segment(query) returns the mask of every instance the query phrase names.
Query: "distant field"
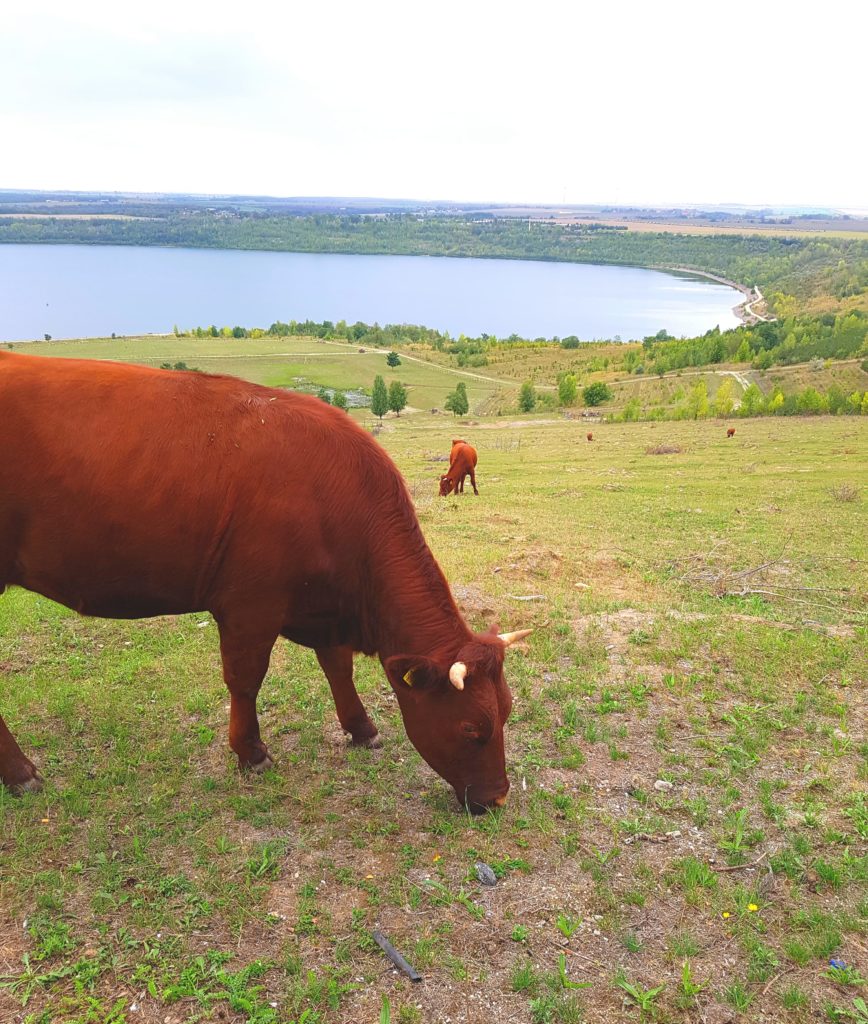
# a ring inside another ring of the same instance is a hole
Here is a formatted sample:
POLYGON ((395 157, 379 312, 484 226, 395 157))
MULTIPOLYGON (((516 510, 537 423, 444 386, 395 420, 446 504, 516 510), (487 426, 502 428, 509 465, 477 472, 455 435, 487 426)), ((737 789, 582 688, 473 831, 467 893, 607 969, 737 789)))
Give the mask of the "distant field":
MULTIPOLYGON (((865 239, 868 235, 868 222, 860 222, 852 227, 842 227, 838 221, 834 227, 820 223, 815 226, 758 224, 750 222, 735 224, 723 224, 714 222, 698 223, 691 221, 642 221, 618 219, 592 218, 593 222, 613 227, 623 227, 632 232, 647 233, 670 233, 692 235, 759 235, 779 237, 818 237, 825 236, 843 238, 865 239)), ((557 224, 583 223, 584 219, 576 220, 565 216, 556 219, 557 224)))
POLYGON ((0 211, 0 218, 41 219, 78 220, 102 219, 107 220, 145 220, 149 218, 139 216, 109 213, 22 213, 18 212, 8 213, 0 211))

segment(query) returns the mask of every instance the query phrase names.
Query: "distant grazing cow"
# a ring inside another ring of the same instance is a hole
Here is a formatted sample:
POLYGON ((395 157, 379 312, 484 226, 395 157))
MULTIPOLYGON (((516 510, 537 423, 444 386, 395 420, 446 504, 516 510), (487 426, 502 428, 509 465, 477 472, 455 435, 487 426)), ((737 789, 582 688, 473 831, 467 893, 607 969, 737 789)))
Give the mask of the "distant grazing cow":
MULTIPOLYGON (((22 586, 87 615, 126 618, 209 611, 218 625, 225 682, 231 694, 229 742, 243 768, 263 770, 273 763, 260 734, 255 701, 279 635, 313 649, 330 685, 341 725, 356 745, 379 746, 378 732, 358 697, 353 680, 353 653, 378 654, 399 705, 409 738, 429 765, 452 785, 460 802, 476 813, 504 802, 509 786, 505 770, 504 727, 513 702, 503 674, 505 647, 528 633, 472 633, 458 612, 446 580, 426 544, 403 480, 382 447, 343 413, 310 396, 269 389, 233 378, 153 369, 108 362, 59 359, 0 351, 0 420, 6 442, 0 445, 0 586, 22 586)), ((14 792, 39 789, 42 779, 0 718, 0 780, 14 792)))
POLYGON ((477 452, 474 448, 461 439, 453 439, 450 455, 450 466, 448 472, 440 477, 440 496, 447 496, 451 493, 463 493, 465 479, 469 475, 475 496, 479 493, 476 485, 475 474, 475 469, 477 462, 477 452))
POLYGON ((733 427, 727 429, 727 438, 730 438, 734 436, 737 430, 733 427))
POLYGON ((594 433, 588 432, 586 436, 588 442, 594 441, 593 440, 593 434, 594 433))

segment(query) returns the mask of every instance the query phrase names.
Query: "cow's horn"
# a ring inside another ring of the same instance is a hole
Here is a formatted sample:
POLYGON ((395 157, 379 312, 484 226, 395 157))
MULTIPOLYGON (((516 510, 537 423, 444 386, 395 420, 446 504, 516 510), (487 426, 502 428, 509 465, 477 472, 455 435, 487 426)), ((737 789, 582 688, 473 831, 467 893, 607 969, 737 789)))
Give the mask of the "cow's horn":
POLYGON ((456 662, 451 667, 449 671, 449 679, 451 683, 456 689, 460 691, 464 689, 464 683, 468 670, 466 665, 461 662, 456 662))
POLYGON ((533 629, 525 629, 507 633, 499 634, 499 639, 503 642, 505 646, 509 646, 523 639, 532 633, 533 629))

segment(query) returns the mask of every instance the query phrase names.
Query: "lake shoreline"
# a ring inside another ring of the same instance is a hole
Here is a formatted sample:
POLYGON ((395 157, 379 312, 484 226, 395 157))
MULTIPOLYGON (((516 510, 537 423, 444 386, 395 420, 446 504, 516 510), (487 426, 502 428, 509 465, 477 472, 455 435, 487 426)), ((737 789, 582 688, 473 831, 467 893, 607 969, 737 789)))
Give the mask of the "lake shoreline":
POLYGON ((331 253, 203 246, 20 243, 0 246, 0 283, 8 296, 0 305, 0 341, 36 340, 47 334, 55 338, 162 335, 172 326, 263 325, 284 319, 425 325, 454 337, 551 338, 578 336, 583 341, 638 340, 663 328, 675 336, 694 336, 717 326, 726 331, 744 321, 720 286, 746 293, 732 283, 706 275, 714 287, 702 284, 703 272, 622 263, 499 256, 428 256, 388 253, 331 253), (693 278, 690 288, 666 283, 693 278))
POLYGON ((666 272, 671 272, 691 276, 696 276, 712 280, 730 287, 741 292, 744 296, 743 301, 732 307, 733 314, 746 326, 752 326, 759 322, 774 322, 775 318, 762 315, 751 309, 753 305, 764 301, 764 297, 757 285, 752 288, 713 273, 693 268, 678 266, 672 267, 651 267, 647 269, 656 269, 666 272))

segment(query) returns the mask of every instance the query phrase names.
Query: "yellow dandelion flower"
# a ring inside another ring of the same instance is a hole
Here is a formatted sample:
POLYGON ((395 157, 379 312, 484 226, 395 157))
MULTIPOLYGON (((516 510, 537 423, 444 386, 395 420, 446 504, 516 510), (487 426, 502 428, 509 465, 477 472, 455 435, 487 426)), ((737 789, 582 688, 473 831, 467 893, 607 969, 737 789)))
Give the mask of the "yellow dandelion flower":
POLYGON ((750 903, 747 908, 749 912, 755 912, 759 910, 758 905, 754 904, 755 903, 750 903))
POLYGON ((723 918, 726 919, 730 917, 730 912, 723 912, 722 915, 723 918))

